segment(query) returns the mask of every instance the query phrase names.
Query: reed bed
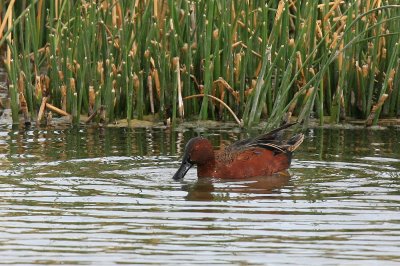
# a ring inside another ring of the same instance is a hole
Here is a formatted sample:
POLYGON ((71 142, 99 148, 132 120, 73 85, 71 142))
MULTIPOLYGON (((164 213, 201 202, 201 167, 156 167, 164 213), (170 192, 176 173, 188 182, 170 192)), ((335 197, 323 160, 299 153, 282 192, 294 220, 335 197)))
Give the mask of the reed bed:
POLYGON ((363 119, 369 125, 376 124, 381 117, 395 117, 400 115, 400 31, 400 6, 397 1, 364 0, 276 1, 205 0, 89 1, 44 0, 12 1, 1 0, 0 45, 7 45, 10 57, 6 64, 9 75, 9 91, 14 122, 18 123, 21 112, 26 122, 35 121, 39 124, 47 110, 51 110, 61 115, 70 115, 74 124, 81 122, 80 114, 88 115, 90 121, 110 123, 120 119, 141 119, 150 114, 161 120, 171 119, 172 125, 183 119, 237 120, 240 125, 251 126, 265 120, 271 128, 295 115, 300 122, 316 117, 322 123, 338 123, 349 118, 363 119))

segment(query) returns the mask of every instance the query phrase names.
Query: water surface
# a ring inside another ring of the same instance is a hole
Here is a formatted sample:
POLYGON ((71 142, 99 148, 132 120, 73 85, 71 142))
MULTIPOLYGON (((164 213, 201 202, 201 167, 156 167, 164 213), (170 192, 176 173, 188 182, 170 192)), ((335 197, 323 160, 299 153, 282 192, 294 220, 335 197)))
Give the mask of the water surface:
POLYGON ((296 153, 288 175, 237 181, 224 181, 213 179, 197 179, 195 169, 190 170, 182 183, 173 181, 172 177, 178 166, 185 143, 192 137, 200 134, 210 138, 216 147, 250 135, 245 132, 223 126, 211 129, 196 128, 171 131, 162 127, 148 129, 94 128, 70 129, 43 128, 13 129, 4 125, 0 130, 0 264, 85 264, 98 265, 123 263, 132 264, 174 264, 178 263, 255 265, 270 264, 374 264, 397 265, 400 260, 400 129, 380 130, 350 129, 312 129, 307 131, 305 141, 296 153))

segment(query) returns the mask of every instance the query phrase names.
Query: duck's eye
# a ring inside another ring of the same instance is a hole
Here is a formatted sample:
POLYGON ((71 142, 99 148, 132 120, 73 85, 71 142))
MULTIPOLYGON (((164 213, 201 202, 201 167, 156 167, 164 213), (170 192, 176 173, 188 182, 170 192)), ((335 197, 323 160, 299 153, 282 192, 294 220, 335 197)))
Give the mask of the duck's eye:
POLYGON ((190 156, 187 157, 187 162, 191 163, 189 164, 194 164, 195 162, 191 160, 190 156))

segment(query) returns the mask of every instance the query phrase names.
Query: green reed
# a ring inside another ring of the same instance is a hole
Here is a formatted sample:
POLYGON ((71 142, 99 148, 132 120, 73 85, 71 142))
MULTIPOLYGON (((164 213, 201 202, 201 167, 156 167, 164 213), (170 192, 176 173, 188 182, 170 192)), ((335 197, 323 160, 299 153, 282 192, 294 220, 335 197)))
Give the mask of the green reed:
MULTIPOLYGON (((14 123, 19 121, 18 113, 23 109, 24 101, 29 114, 26 119, 35 119, 45 96, 47 102, 71 114, 73 123, 79 124, 82 114, 95 115, 95 120, 111 123, 119 119, 143 119, 148 115, 154 115, 160 120, 171 118, 173 125, 179 120, 191 118, 233 120, 232 116, 223 105, 207 96, 217 97, 228 105, 248 127, 265 120, 272 127, 293 116, 303 122, 315 116, 321 124, 327 121, 337 123, 350 118, 365 119, 367 124, 376 124, 379 118, 399 116, 400 106, 400 54, 399 50, 400 6, 390 1, 359 0, 345 1, 334 0, 306 1, 242 1, 236 0, 220 1, 210 0, 188 1, 155 0, 141 1, 54 1, 16 1, 14 8, 13 27, 5 29, 0 45, 10 33, 14 41, 6 43, 11 48, 12 62, 8 67, 11 102, 14 123)), ((4 16, 8 4, 2 10, 4 16)))

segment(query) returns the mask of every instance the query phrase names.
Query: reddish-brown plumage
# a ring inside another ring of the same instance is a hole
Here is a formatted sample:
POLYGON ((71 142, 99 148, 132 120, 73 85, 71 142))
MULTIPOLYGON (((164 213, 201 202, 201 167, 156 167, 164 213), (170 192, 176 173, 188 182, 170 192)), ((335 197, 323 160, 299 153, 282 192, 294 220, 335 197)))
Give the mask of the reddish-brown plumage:
POLYGON ((303 134, 298 134, 286 141, 282 141, 280 131, 294 124, 288 124, 265 134, 254 138, 238 141, 218 151, 214 151, 210 142, 206 139, 202 137, 197 137, 192 139, 187 143, 181 166, 173 178, 177 180, 183 178, 192 165, 197 164, 197 169, 198 177, 204 177, 227 178, 236 179, 260 176, 268 176, 289 168, 291 162, 292 152, 300 145, 304 138, 303 134))

